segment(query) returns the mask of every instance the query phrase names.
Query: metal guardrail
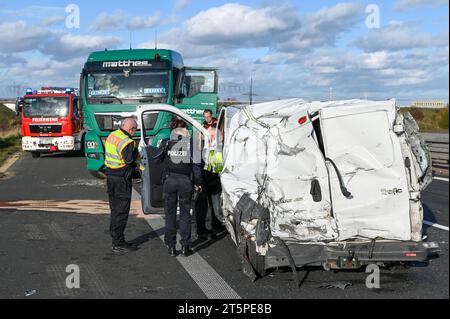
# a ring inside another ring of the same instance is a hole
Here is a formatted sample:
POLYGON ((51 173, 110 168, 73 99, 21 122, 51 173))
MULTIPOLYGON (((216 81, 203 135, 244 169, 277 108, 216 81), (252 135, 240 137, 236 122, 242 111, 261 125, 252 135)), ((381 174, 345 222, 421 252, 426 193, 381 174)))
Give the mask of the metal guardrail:
POLYGON ((423 136, 428 146, 431 155, 433 167, 447 169, 449 168, 449 135, 444 133, 422 133, 422 137, 423 136))

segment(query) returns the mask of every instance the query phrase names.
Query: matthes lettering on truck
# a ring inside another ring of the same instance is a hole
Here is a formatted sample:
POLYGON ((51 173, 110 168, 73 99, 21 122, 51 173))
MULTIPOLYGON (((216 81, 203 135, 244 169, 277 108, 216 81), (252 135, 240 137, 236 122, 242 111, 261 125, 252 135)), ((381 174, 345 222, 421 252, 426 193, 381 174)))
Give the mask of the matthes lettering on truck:
POLYGON ((134 66, 132 67, 143 66, 147 66, 151 67, 153 65, 146 60, 137 61, 127 60, 123 60, 121 61, 117 61, 103 62, 102 67, 103 65, 103 68, 125 67, 134 66))

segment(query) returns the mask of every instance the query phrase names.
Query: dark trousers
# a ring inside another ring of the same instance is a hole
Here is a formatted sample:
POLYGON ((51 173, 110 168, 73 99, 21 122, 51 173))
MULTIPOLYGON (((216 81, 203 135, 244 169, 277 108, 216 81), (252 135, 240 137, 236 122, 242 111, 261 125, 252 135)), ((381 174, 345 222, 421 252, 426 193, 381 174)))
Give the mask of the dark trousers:
POLYGON ((210 218, 211 228, 219 228, 222 226, 222 222, 218 218, 221 211, 220 202, 220 194, 215 194, 209 193, 206 188, 199 196, 195 204, 195 213, 197 229, 197 234, 200 235, 204 234, 208 232, 207 224, 208 216, 208 210, 210 213, 210 218))
POLYGON ((112 245, 118 245, 125 243, 124 233, 129 215, 131 201, 132 185, 131 178, 127 178, 118 176, 107 175, 107 189, 109 197, 109 203, 111 212, 110 227, 110 232, 112 239, 112 245))
POLYGON ((193 187, 191 180, 187 175, 170 173, 168 177, 165 179, 163 187, 165 219, 165 235, 164 240, 166 245, 171 246, 175 246, 177 229, 176 223, 177 209, 177 204, 179 203, 180 210, 179 231, 181 238, 180 243, 183 245, 190 245, 191 229, 191 216, 190 212, 193 187))
POLYGON ((223 220, 221 207, 220 204, 220 192, 221 194, 220 178, 217 174, 211 173, 207 171, 203 171, 203 175, 205 182, 203 186, 203 190, 200 194, 195 204, 195 211, 197 230, 197 234, 200 235, 207 233, 208 229, 207 229, 206 225, 208 214, 208 207, 210 212, 210 216, 211 228, 219 228, 223 225, 221 220, 223 220))

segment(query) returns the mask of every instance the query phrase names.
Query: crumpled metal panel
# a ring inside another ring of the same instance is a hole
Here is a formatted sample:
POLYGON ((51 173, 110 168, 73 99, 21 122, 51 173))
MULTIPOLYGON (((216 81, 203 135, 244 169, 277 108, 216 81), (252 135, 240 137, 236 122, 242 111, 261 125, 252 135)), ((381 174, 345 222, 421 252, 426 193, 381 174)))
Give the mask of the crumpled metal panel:
MULTIPOLYGON (((307 102, 298 98, 254 105, 232 110, 225 129, 224 167, 221 177, 223 192, 225 215, 229 214, 246 192, 255 201, 270 210, 270 227, 273 237, 308 242, 343 240, 354 238, 380 238, 406 240, 411 239, 411 227, 408 183, 399 139, 392 129, 397 113, 394 100, 377 102, 357 100, 330 102, 307 102), (326 149, 324 154, 319 149, 314 130, 309 118, 313 114, 319 114, 326 149), (332 159, 341 174, 344 185, 353 194, 347 197, 343 196, 335 169, 325 157, 332 159), (321 191, 320 197, 312 195, 312 188, 317 189, 318 185, 321 191), (309 119, 300 125, 299 119, 305 116, 309 119)), ((242 224, 249 234, 255 234, 256 221, 242 224)))
POLYGON ((248 193, 253 200, 268 208, 271 214, 270 225, 272 235, 282 238, 288 238, 305 241, 314 241, 331 240, 337 237, 336 226, 334 220, 331 216, 331 206, 329 194, 327 171, 322 155, 312 135, 313 129, 310 121, 300 126, 297 119, 307 115, 308 109, 303 100, 291 100, 286 103, 272 106, 259 104, 259 107, 243 109, 232 118, 226 133, 226 143, 227 147, 224 153, 224 169, 221 175, 223 190, 227 195, 229 210, 236 205, 244 193, 248 193), (323 196, 321 201, 315 202, 311 193, 311 182, 315 178, 320 184, 323 196))
POLYGON ((410 146, 414 156, 413 160, 416 167, 417 176, 419 180, 420 188, 423 191, 432 181, 432 167, 431 156, 429 152, 428 148, 422 136, 419 132, 419 128, 416 122, 410 113, 404 113, 403 116, 403 120, 407 141, 410 146))

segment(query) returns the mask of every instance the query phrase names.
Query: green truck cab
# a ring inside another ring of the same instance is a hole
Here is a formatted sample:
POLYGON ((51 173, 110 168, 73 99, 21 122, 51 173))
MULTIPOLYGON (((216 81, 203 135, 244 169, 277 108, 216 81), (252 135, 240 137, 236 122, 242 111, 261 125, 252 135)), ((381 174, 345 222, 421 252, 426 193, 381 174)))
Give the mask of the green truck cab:
MULTIPOLYGON (((175 106, 201 123, 203 119, 203 113, 204 109, 210 109, 215 116, 217 109, 218 74, 216 69, 201 67, 185 67, 181 56, 177 51, 161 49, 133 49, 131 50, 109 50, 92 52, 84 65, 80 78, 80 93, 83 103, 84 125, 87 132, 85 138, 85 151, 87 162, 87 168, 93 176, 100 177, 105 168, 104 161, 104 142, 109 134, 120 127, 122 120, 134 114, 138 105, 147 104, 166 104, 175 106)), ((156 146, 159 140, 170 137, 170 124, 172 117, 169 112, 157 112, 148 114, 144 120, 146 136, 150 145, 156 146)), ((139 130, 134 138, 140 140, 139 130)))

